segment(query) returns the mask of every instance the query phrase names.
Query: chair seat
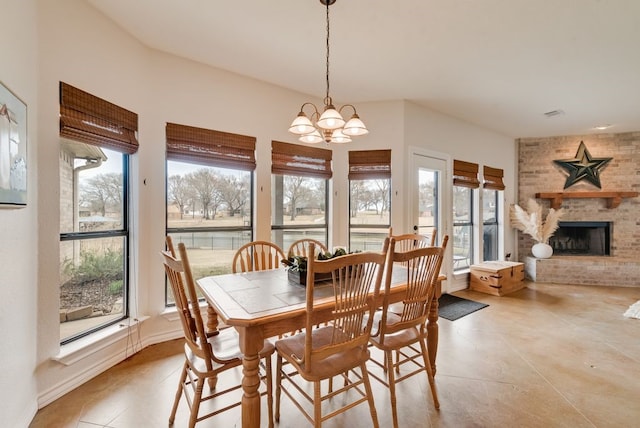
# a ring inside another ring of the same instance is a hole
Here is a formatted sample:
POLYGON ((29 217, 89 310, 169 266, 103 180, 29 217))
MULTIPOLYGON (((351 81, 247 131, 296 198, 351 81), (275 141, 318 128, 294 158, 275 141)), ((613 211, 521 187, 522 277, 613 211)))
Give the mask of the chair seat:
POLYGON ((416 327, 411 327, 393 334, 387 334, 384 339, 384 343, 380 343, 380 336, 371 336, 370 341, 373 345, 382 350, 394 350, 411 345, 420 341, 424 337, 416 327))
MULTIPOLYGON (((310 365, 305 362, 300 363, 296 360, 304 355, 306 332, 302 332, 292 336, 276 341, 275 345, 279 355, 280 355, 296 368, 301 376, 308 381, 317 381, 329 378, 345 372, 355 366, 357 366, 369 359, 369 352, 366 344, 355 348, 336 353, 328 357, 315 361, 310 365)), ((336 329, 331 325, 318 328, 312 330, 312 342, 315 349, 331 343, 331 338, 336 329)))
MULTIPOLYGON (((218 335, 208 338, 208 341, 212 348, 216 359, 220 362, 212 368, 214 372, 219 367, 230 364, 237 365, 242 364, 243 355, 239 347, 239 337, 237 331, 232 328, 221 330, 218 335)), ((206 373, 207 369, 204 360, 193 352, 186 342, 185 344, 185 357, 189 360, 192 367, 202 373, 206 373)), ((264 346, 259 354, 260 358, 268 357, 274 353, 275 347, 271 341, 265 339, 264 346)))

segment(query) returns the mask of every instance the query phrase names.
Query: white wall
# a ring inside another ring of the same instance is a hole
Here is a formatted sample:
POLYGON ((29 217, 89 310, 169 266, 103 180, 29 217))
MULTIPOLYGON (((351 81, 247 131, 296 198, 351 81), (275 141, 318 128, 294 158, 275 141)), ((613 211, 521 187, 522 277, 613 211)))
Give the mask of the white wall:
POLYGON ((27 126, 28 198, 26 207, 18 209, 0 209, 0 268, 0 348, 0 411, 3 426, 24 426, 31 418, 37 407, 37 387, 33 372, 36 366, 37 268, 38 204, 37 174, 38 164, 36 156, 39 145, 36 126, 38 118, 37 87, 37 66, 36 7, 35 0, 14 1, 10 0, 0 0, 0 10, 2 14, 2 23, 0 27, 0 51, 2 55, 0 62, 0 81, 27 105, 27 126))
MULTIPOLYGON (((0 402, 33 414, 37 394, 40 406, 126 357, 126 339, 118 340, 67 366, 51 360, 61 351, 58 341, 58 248, 59 244, 58 127, 58 82, 63 81, 138 113, 140 150, 134 157, 132 170, 133 252, 133 316, 151 316, 142 326, 140 335, 144 345, 176 336, 180 332, 177 323, 164 316, 164 277, 158 252, 163 248, 165 220, 165 150, 164 127, 168 121, 257 137, 257 206, 270 207, 270 140, 296 142, 286 129, 307 96, 145 48, 81 0, 33 1, 14 2, 0 0, 7 5, 2 10, 17 14, 10 27, 0 26, 2 52, 14 52, 20 61, 0 62, 0 79, 21 95, 30 106, 30 199, 27 209, 0 212, 4 244, 0 253, 7 261, 0 272, 0 279, 9 296, 0 300, 1 343, 11 343, 15 357, 2 352, 4 367, 14 368, 11 377, 0 382, 0 402), (19 394, 6 385, 24 385, 19 394), (4 327, 8 324, 21 327, 14 332, 4 327), (36 76, 36 58, 39 62, 39 72, 36 76)), ((392 224, 402 226, 404 217, 402 202, 406 178, 406 151, 409 146, 424 147, 504 169, 508 185, 513 178, 513 142, 507 138, 402 101, 358 104, 358 111, 372 132, 348 145, 334 148, 333 212, 332 221, 336 230, 331 240, 334 245, 345 243, 347 238, 347 150, 391 148, 394 200, 392 224)), ((256 223, 256 239, 270 239, 270 220, 262 208, 256 223)), ((512 201, 512 190, 507 190, 505 197, 512 201)))

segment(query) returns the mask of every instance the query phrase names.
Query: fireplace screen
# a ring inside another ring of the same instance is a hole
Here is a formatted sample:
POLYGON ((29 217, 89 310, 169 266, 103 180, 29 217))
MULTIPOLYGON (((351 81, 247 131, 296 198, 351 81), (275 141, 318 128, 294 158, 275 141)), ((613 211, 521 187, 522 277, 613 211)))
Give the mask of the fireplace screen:
POLYGON ((554 255, 599 256, 609 256, 612 227, 612 222, 560 222, 559 227, 554 236, 550 238, 549 243, 553 248, 554 255))

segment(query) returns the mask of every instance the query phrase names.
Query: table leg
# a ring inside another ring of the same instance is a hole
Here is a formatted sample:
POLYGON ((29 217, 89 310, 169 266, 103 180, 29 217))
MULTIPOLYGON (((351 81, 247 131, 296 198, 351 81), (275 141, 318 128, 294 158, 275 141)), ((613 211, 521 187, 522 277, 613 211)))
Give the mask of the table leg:
POLYGON ((428 316, 427 331, 427 343, 430 361, 434 378, 436 374, 436 360, 438 344, 438 321, 439 313, 438 315, 439 306, 438 299, 442 293, 442 289, 441 280, 438 280, 435 291, 435 295, 432 301, 428 316))
POLYGON ((264 339, 260 336, 259 332, 255 332, 249 327, 238 328, 240 336, 240 348, 244 355, 243 362, 243 377, 242 381, 243 395, 241 402, 242 414, 242 428, 253 428, 260 427, 260 398, 259 388, 260 384, 259 365, 260 358, 258 354, 264 343, 264 339))
POLYGON ((207 310, 207 333, 211 333, 219 331, 218 330, 218 315, 214 308, 210 305, 208 305, 207 310))

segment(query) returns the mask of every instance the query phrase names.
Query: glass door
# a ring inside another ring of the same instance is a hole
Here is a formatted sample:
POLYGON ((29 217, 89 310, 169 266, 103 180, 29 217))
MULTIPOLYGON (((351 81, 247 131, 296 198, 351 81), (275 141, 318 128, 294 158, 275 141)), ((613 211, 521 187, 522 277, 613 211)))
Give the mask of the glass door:
MULTIPOLYGON (((408 183, 410 204, 409 224, 414 233, 430 236, 436 233, 436 245, 440 244, 444 235, 452 236, 448 230, 450 222, 444 213, 449 199, 444 189, 451 188, 445 185, 447 178, 447 158, 443 155, 434 154, 416 149, 412 152, 410 162, 411 178, 408 183)), ((449 277, 448 268, 450 264, 447 259, 450 251, 447 251, 441 272, 449 277)), ((443 284, 443 291, 446 291, 446 280, 443 284)))

